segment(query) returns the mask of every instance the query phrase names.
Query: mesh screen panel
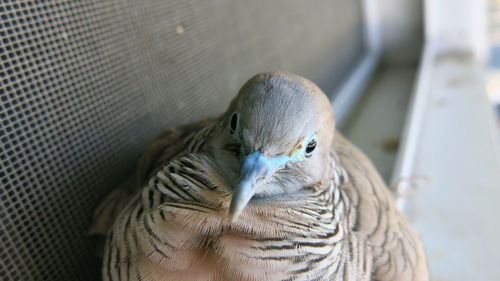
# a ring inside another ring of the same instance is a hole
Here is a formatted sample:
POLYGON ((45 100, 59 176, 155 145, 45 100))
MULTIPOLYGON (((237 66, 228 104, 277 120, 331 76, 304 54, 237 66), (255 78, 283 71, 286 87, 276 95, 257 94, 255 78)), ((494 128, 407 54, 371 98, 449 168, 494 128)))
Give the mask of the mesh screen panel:
POLYGON ((140 153, 151 139, 165 128, 222 112, 243 82, 256 73, 271 70, 285 70, 310 78, 328 93, 335 88, 362 52, 361 1, 330 0, 304 1, 250 1, 218 0, 180 1, 160 0, 13 1, 1 0, 0 8, 0 280, 98 280, 99 268, 92 241, 85 235, 90 223, 93 210, 106 193, 119 184, 133 169, 140 153))

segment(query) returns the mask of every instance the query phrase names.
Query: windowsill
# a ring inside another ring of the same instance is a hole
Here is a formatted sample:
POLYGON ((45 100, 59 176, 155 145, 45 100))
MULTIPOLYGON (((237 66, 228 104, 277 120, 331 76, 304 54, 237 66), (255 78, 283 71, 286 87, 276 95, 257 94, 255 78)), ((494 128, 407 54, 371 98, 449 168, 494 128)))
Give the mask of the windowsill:
POLYGON ((500 225, 498 221, 498 208, 500 201, 500 169, 499 144, 494 111, 486 93, 484 85, 484 72, 470 53, 462 51, 449 51, 445 53, 438 53, 431 46, 426 49, 419 72, 416 91, 404 136, 404 142, 399 154, 394 179, 401 183, 401 188, 416 187, 403 203, 404 209, 421 235, 427 254, 432 280, 498 280, 500 276, 500 269, 497 264, 500 259, 500 225))
POLYGON ((387 183, 392 176, 399 144, 408 108, 417 69, 417 65, 392 65, 390 64, 379 67, 361 95, 360 99, 345 119, 345 121, 340 127, 340 131, 369 157, 387 183))

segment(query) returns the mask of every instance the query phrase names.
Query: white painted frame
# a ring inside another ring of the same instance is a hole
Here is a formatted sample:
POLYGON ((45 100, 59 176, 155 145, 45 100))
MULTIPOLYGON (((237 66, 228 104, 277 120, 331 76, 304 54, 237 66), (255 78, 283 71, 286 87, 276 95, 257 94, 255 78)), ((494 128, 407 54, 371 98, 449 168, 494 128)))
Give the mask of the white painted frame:
POLYGON ((382 51, 381 42, 381 30, 378 6, 379 0, 363 0, 363 24, 364 22, 363 38, 366 45, 366 51, 356 66, 351 74, 334 94, 335 98, 331 101, 335 113, 337 125, 342 124, 345 120, 348 114, 360 98, 362 93, 373 74, 380 60, 382 51))
POLYGON ((404 130, 392 181, 400 194, 417 187, 413 194, 398 201, 398 207, 408 214, 421 237, 427 256, 432 280, 452 280, 456 281, 477 280, 500 280, 500 270, 498 263, 500 256, 500 225, 497 220, 500 204, 500 140, 498 136, 499 125, 486 91, 486 63, 488 58, 487 29, 487 0, 425 0, 425 45, 419 68, 416 84, 404 130), (430 179, 423 184, 411 180, 419 177, 430 179))
MULTIPOLYGON (((486 38, 487 28, 487 0, 425 0, 424 5, 425 33, 425 41, 424 50, 420 62, 416 84, 410 105, 410 109, 402 136, 402 140, 391 183, 394 187, 400 180, 414 176, 413 172, 418 150, 418 144, 426 109, 430 81, 432 77, 432 70, 437 57, 448 52, 469 52, 473 54, 478 65, 485 66, 487 58, 487 42, 486 38)), ((404 208, 404 202, 399 200, 398 204, 400 208, 404 208)), ((410 187, 400 185, 399 188, 406 189, 410 187)))

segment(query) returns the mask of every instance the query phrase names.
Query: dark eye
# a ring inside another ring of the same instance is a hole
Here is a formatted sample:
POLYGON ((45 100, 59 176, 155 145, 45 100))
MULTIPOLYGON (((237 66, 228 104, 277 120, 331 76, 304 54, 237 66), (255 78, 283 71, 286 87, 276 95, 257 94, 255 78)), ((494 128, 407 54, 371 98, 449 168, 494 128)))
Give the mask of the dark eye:
POLYGON ((315 138, 313 138, 308 144, 305 150, 305 155, 306 157, 310 157, 311 156, 313 151, 315 150, 317 143, 315 138))
POLYGON ((230 133, 233 134, 237 130, 238 124, 238 117, 239 117, 237 112, 235 112, 231 115, 230 122, 230 133))

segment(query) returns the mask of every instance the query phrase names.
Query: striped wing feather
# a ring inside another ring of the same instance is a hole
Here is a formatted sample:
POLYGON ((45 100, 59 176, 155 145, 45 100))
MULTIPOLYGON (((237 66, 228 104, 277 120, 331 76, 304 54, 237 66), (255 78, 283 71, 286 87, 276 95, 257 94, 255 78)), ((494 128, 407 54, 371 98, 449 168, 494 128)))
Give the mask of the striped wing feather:
MULTIPOLYGON (((199 150, 203 144, 203 140, 217 121, 214 119, 206 119, 175 128, 166 131, 156 138, 147 148, 141 157, 135 174, 119 187, 114 189, 99 205, 94 214, 94 219, 89 231, 90 234, 100 234, 105 235, 110 229, 118 214, 130 200, 136 190, 142 188, 149 176, 163 164, 188 153, 191 153, 199 150)), ((102 256, 100 252, 97 255, 102 256)))
POLYGON ((334 149, 347 178, 346 182, 342 188, 350 202, 349 215, 349 227, 353 234, 365 242, 369 249, 372 263, 373 278, 380 281, 397 280, 428 280, 428 274, 425 256, 418 236, 404 216, 396 208, 393 196, 376 170, 369 159, 357 148, 337 133, 334 149))

